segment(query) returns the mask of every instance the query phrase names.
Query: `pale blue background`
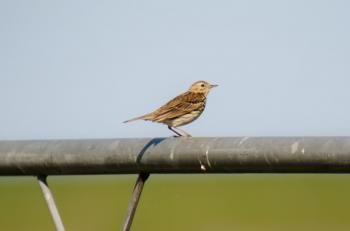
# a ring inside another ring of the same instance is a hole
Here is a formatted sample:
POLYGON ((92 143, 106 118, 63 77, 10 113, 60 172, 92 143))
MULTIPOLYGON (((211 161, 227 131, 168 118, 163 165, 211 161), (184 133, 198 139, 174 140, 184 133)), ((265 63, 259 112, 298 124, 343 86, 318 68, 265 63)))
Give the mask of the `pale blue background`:
POLYGON ((165 126, 142 121, 124 125, 122 121, 151 111, 178 94, 186 90, 192 82, 202 79, 221 85, 210 93, 206 111, 196 122, 183 128, 194 136, 275 136, 298 135, 350 135, 349 87, 350 81, 350 1, 318 0, 219 1, 188 0, 166 1, 70 1, 0 0, 0 139, 100 138, 168 136, 172 134, 165 126))

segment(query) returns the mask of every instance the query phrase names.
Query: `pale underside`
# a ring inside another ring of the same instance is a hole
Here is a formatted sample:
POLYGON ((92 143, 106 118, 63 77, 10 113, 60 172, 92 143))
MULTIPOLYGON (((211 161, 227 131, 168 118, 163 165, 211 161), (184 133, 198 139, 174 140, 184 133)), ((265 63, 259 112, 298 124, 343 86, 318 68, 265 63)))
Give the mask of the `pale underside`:
POLYGON ((192 122, 198 118, 201 114, 204 111, 193 111, 191 112, 183 115, 176 118, 177 119, 163 121, 162 123, 166 124, 171 127, 177 127, 185 125, 192 122))

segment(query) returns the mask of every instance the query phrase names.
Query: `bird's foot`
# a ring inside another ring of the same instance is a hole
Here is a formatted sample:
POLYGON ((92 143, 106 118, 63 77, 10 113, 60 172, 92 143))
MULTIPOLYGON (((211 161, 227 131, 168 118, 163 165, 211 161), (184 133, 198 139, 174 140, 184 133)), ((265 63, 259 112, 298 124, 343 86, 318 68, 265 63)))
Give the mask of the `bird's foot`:
POLYGON ((171 136, 175 138, 183 137, 188 138, 193 137, 191 135, 187 136, 178 136, 174 135, 176 136, 171 136))
POLYGON ((183 134, 179 135, 175 135, 171 137, 177 138, 182 137, 186 137, 187 138, 192 137, 192 136, 188 134, 184 135, 186 134, 183 134))

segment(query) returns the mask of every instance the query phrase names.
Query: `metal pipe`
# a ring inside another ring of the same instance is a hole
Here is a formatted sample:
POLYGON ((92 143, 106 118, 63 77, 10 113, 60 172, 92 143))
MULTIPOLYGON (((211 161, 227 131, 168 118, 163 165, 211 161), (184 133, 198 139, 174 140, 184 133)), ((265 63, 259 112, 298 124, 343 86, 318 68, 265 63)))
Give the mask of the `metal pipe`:
POLYGON ((110 139, 78 140, 52 140, 30 141, 0 141, 0 175, 57 175, 80 174, 121 174, 147 172, 152 173, 255 173, 259 172, 272 173, 350 173, 350 137, 248 137, 196 138, 178 137, 176 138, 110 139))
POLYGON ((48 206, 50 212, 55 225, 56 230, 59 231, 65 231, 65 229, 59 213, 52 194, 47 183, 47 176, 45 175, 39 175, 41 176, 37 176, 38 181, 44 197, 48 206))

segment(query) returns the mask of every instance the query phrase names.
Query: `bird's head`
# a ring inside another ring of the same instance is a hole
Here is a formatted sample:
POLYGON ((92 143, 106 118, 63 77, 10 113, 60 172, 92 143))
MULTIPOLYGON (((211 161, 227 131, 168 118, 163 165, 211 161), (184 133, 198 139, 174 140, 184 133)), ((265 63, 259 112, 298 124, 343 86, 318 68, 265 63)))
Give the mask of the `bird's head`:
POLYGON ((214 84, 209 84, 208 82, 204 81, 198 81, 194 83, 193 83, 190 88, 189 91, 196 93, 204 93, 206 95, 208 94, 210 90, 214 87, 215 87, 219 86, 214 84))

